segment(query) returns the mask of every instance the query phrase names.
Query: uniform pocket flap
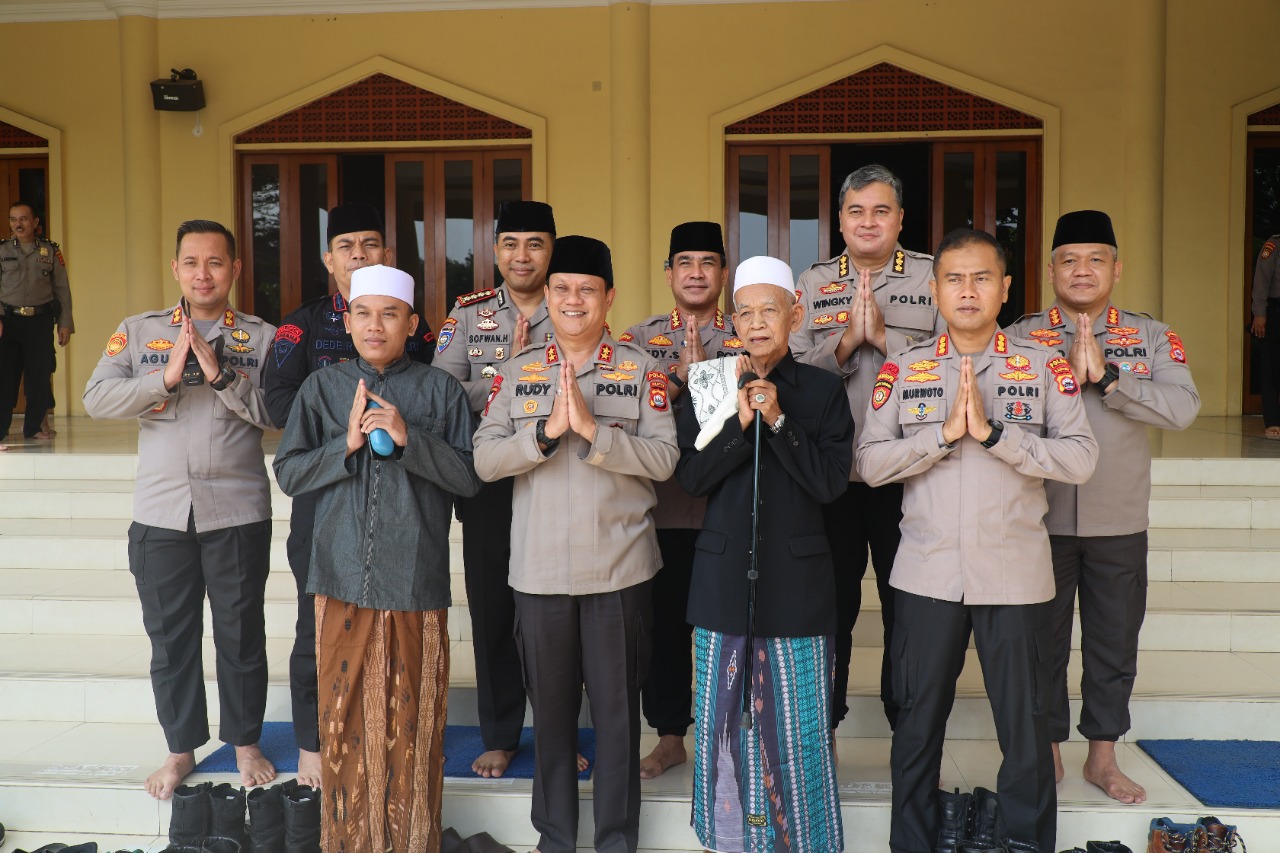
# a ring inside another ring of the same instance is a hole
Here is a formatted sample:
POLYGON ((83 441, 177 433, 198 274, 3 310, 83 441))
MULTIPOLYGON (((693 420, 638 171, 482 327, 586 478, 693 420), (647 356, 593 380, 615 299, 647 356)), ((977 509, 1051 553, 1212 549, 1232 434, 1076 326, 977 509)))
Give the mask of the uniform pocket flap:
POLYGON ((698 536, 696 542, 696 549, 711 553, 721 554, 725 552, 728 537, 724 534, 713 530, 704 529, 698 536))
MULTIPOLYGON (((619 418, 636 421, 639 417, 639 408, 640 402, 638 397, 612 396, 597 396, 594 401, 594 414, 601 418, 619 418)), ((625 388, 639 392, 637 386, 619 386, 625 388)))
POLYGON ((792 554, 797 557, 807 557, 830 553, 829 542, 826 535, 814 535, 790 538, 789 543, 792 554))
POLYGON ((884 310, 884 320, 886 325, 895 328, 929 332, 933 331, 936 313, 931 306, 903 305, 887 305, 884 310))

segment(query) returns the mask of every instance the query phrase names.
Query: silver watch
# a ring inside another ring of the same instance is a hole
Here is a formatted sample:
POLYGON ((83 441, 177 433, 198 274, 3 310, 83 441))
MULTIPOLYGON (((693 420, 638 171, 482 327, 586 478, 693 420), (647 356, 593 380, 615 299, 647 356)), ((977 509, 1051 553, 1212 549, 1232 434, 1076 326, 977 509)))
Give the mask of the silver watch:
POLYGON ((772 433, 775 434, 779 433, 785 423, 786 413, 780 413, 779 417, 769 427, 772 433))

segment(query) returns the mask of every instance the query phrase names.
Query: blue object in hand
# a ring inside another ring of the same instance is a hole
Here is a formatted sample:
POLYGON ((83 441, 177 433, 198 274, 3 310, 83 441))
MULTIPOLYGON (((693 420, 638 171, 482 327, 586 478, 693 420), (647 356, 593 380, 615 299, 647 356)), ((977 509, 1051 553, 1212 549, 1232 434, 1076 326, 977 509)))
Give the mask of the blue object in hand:
MULTIPOLYGON (((372 451, 380 457, 389 458, 394 454, 395 446, 393 441, 386 429, 378 428, 369 433, 369 441, 372 451)), ((374 401, 370 400, 368 404, 370 408, 380 408, 379 404, 374 401)))

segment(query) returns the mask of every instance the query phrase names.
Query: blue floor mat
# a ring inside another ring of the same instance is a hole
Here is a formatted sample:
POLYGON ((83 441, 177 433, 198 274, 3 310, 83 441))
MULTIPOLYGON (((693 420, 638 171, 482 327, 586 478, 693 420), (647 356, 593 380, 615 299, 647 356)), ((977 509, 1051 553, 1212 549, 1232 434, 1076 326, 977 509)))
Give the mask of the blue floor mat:
POLYGON ((1137 744, 1171 776, 1206 806, 1216 808, 1280 809, 1280 741, 1170 739, 1166 740, 1138 740, 1137 744))
MULTIPOLYGON (((446 725, 444 738, 445 764, 444 775, 448 777, 477 778, 471 770, 471 762, 484 750, 478 726, 446 725)), ((298 753, 291 722, 268 722, 264 723, 259 745, 265 755, 282 775, 296 773, 298 753)), ((532 779, 534 771, 533 731, 527 727, 522 730, 519 750, 502 778, 532 779)), ((195 772, 210 773, 233 773, 237 771, 233 746, 225 744, 197 764, 195 772)), ((588 779, 594 764, 595 738, 594 729, 579 729, 579 751, 589 762, 588 769, 578 775, 581 780, 588 779)))

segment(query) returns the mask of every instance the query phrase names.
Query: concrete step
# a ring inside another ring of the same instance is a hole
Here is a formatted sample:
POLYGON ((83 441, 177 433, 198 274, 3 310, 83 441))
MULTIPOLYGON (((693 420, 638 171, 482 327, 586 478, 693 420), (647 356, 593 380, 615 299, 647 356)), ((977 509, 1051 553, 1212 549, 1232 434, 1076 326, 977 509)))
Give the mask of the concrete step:
MULTIPOLYGON (((22 833, 57 833, 64 842, 77 838, 66 831, 73 822, 76 833, 158 838, 167 832, 170 805, 152 800, 139 786, 151 768, 150 759, 164 754, 164 742, 156 725, 81 724, 68 727, 46 724, 0 724, 0 768, 0 794, 10 829, 22 833)), ((1118 749, 1122 767, 1148 789, 1149 801, 1141 806, 1119 806, 1078 777, 1085 745, 1067 743, 1063 754, 1070 772, 1059 788, 1059 848, 1083 843, 1086 838, 1119 839, 1135 849, 1142 849, 1150 819, 1162 815, 1194 817, 1205 810, 1133 745, 1123 742, 1118 749)), ((887 845, 889 817, 889 740, 882 738, 840 738, 836 739, 846 851, 883 851, 887 845)), ((528 819, 531 790, 530 780, 446 779, 442 821, 466 835, 485 830, 506 844, 526 849, 537 840, 528 819)), ((641 845, 649 850, 699 850, 688 824, 693 769, 687 763, 642 784, 641 845)), ((940 782, 946 788, 994 787, 999 758, 997 745, 991 742, 947 743, 940 782)), ((1269 840, 1280 838, 1280 812, 1219 810, 1217 816, 1238 826, 1243 837, 1265 851, 1269 840)), ((589 847, 591 834, 591 781, 581 783, 579 847, 589 847)), ((198 775, 189 781, 235 781, 231 775, 198 775)), ((642 752, 652 747, 653 735, 642 737, 642 752)), ((201 758, 215 747, 211 743, 197 753, 201 758)))

